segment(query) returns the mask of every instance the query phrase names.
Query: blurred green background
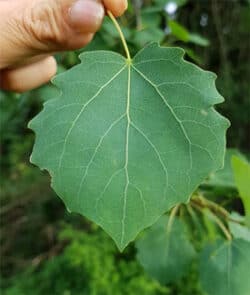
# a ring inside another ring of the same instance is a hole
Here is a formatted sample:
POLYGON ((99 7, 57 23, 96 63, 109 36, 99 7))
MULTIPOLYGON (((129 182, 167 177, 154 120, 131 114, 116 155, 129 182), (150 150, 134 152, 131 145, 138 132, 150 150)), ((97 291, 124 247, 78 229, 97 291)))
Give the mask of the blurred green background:
MULTIPOLYGON (((54 96, 55 89, 49 84, 40 88, 21 95, 13 93, 0 92, 0 128, 1 140, 0 151, 1 177, 0 181, 1 259, 0 265, 1 269, 0 280, 1 294, 33 295, 44 294, 82 295, 89 294, 103 295, 110 294, 153 294, 202 295, 197 276, 195 265, 187 276, 173 283, 163 286, 146 274, 136 259, 136 248, 132 243, 123 254, 119 253, 111 239, 100 229, 80 216, 68 213, 61 201, 50 188, 48 175, 29 163, 29 158, 34 140, 34 135, 27 127, 28 122, 41 110, 44 101, 54 96)), ((132 54, 134 54, 148 42, 157 41, 164 46, 180 46, 186 50, 186 59, 195 63, 204 69, 213 71, 218 75, 217 86, 220 92, 225 98, 225 102, 216 108, 232 122, 227 135, 228 146, 239 150, 248 156, 250 149, 250 0, 137 0, 131 1, 127 13, 119 20, 132 54)), ((110 20, 106 18, 102 27, 91 44, 83 50, 107 49, 123 53, 122 47, 118 34, 110 20)), ((241 213, 242 205, 235 190, 222 188, 216 191, 216 197, 220 197, 236 211, 241 213)), ((78 56, 80 51, 64 53, 57 55, 59 73, 79 63, 78 56)), ((217 188, 218 182, 211 183, 213 188, 217 188)))

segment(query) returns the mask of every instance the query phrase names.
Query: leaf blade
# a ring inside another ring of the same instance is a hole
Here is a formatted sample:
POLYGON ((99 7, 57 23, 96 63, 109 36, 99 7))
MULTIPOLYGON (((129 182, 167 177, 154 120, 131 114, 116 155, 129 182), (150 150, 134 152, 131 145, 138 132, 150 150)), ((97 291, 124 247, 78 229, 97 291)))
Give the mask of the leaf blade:
POLYGON ((52 177, 52 186, 70 210, 84 215, 98 224, 112 236, 120 250, 124 249, 129 242, 133 240, 140 231, 154 223, 162 214, 179 202, 186 202, 193 191, 211 170, 216 170, 222 166, 225 147, 225 132, 229 122, 212 109, 213 105, 223 100, 216 90, 214 83, 215 76, 183 60, 183 51, 175 48, 162 48, 155 44, 151 44, 137 54, 131 64, 119 54, 103 51, 84 53, 80 56, 82 63, 57 77, 53 82, 61 91, 60 96, 46 103, 43 111, 29 124, 36 134, 36 140, 31 160, 42 169, 48 170, 52 177), (201 128, 208 134, 199 138, 201 128), (205 161, 204 167, 200 168, 200 161, 205 161), (158 79, 159 83, 153 79, 158 79))
POLYGON ((201 254, 200 267, 200 278, 203 289, 210 295, 221 295, 223 294, 236 295, 240 294, 245 295, 249 294, 250 285, 248 277, 249 257, 250 243, 240 239, 236 239, 231 241, 218 241, 215 243, 204 248, 201 254))
POLYGON ((247 216, 250 216, 250 190, 249 186, 250 180, 250 164, 244 159, 240 157, 233 155, 231 161, 234 177, 236 185, 238 189, 243 202, 245 211, 247 216))
POLYGON ((176 281, 185 275, 189 268, 192 261, 196 255, 194 247, 188 239, 185 227, 181 220, 176 216, 171 227, 168 231, 169 220, 169 216, 163 216, 136 241, 137 253, 137 258, 148 274, 158 280, 161 284, 165 284, 176 281))

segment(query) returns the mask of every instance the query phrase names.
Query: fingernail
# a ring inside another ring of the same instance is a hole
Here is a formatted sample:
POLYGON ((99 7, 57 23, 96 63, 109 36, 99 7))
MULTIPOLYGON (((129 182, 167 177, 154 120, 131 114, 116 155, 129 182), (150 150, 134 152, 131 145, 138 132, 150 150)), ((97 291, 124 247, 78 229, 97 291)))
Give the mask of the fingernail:
POLYGON ((98 29, 102 22, 102 20, 104 16, 104 10, 103 5, 95 1, 91 0, 77 0, 69 10, 69 15, 70 21, 72 26, 79 31, 84 32, 94 32, 98 29))

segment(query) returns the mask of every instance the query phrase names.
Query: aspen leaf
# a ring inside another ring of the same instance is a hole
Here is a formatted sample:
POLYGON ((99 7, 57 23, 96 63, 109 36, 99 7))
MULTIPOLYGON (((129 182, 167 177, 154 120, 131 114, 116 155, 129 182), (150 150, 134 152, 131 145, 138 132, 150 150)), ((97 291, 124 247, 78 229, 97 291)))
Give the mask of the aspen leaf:
POLYGON ((157 279, 161 284, 165 284, 176 281, 185 275, 190 269, 190 265, 196 254, 193 246, 189 240, 185 225, 180 219, 176 217, 173 222, 172 226, 168 229, 170 217, 162 216, 153 226, 146 230, 144 234, 136 242, 137 249, 138 251, 137 258, 149 275, 157 279))
POLYGON ((211 245, 206 246, 201 253, 200 266, 200 274, 201 284, 207 295, 249 295, 250 287, 249 273, 250 255, 250 243, 241 239, 236 239, 231 241, 218 241, 211 245))
POLYGON ((225 149, 225 132, 229 125, 228 121, 214 110, 213 105, 224 101, 215 86, 215 75, 183 60, 184 51, 178 48, 163 48, 154 43, 141 50, 131 61, 116 53, 107 51, 86 52, 80 55, 81 63, 70 70, 57 76, 53 81, 60 91, 59 96, 45 103, 43 111, 31 121, 30 126, 37 135, 31 159, 32 163, 49 172, 52 179, 52 187, 65 203, 67 208, 71 211, 80 213, 98 224, 112 236, 120 250, 124 249, 129 242, 133 240, 140 231, 151 225, 165 212, 179 202, 187 202, 191 194, 210 173, 222 167, 225 149))

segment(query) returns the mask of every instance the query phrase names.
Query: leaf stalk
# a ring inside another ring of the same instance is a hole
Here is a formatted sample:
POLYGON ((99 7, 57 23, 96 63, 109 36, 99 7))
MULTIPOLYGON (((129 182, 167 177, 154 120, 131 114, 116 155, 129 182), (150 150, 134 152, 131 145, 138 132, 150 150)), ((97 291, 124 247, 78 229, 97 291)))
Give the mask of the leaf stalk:
POLYGON ((192 202, 193 203, 191 203, 194 208, 199 211, 203 214, 206 214, 209 218, 215 222, 224 234, 227 240, 230 241, 232 240, 232 236, 230 232, 226 227, 222 221, 211 211, 207 211, 203 209, 205 208, 200 207, 199 205, 192 202))
POLYGON ((167 227, 167 233, 169 234, 171 230, 174 220, 174 218, 175 218, 180 207, 180 204, 176 205, 171 211, 169 217, 169 219, 167 227))
POLYGON ((194 203, 199 206, 203 208, 207 208, 211 211, 217 215, 218 215, 224 219, 228 222, 229 221, 243 225, 245 225, 244 222, 238 220, 231 217, 229 212, 224 208, 218 204, 212 201, 207 199, 201 195, 199 195, 196 197, 191 199, 191 203, 194 203))
POLYGON ((111 19, 119 34, 125 51, 128 62, 131 62, 132 59, 131 58, 127 43, 123 33, 119 24, 116 19, 110 11, 108 9, 107 13, 110 18, 111 19))

